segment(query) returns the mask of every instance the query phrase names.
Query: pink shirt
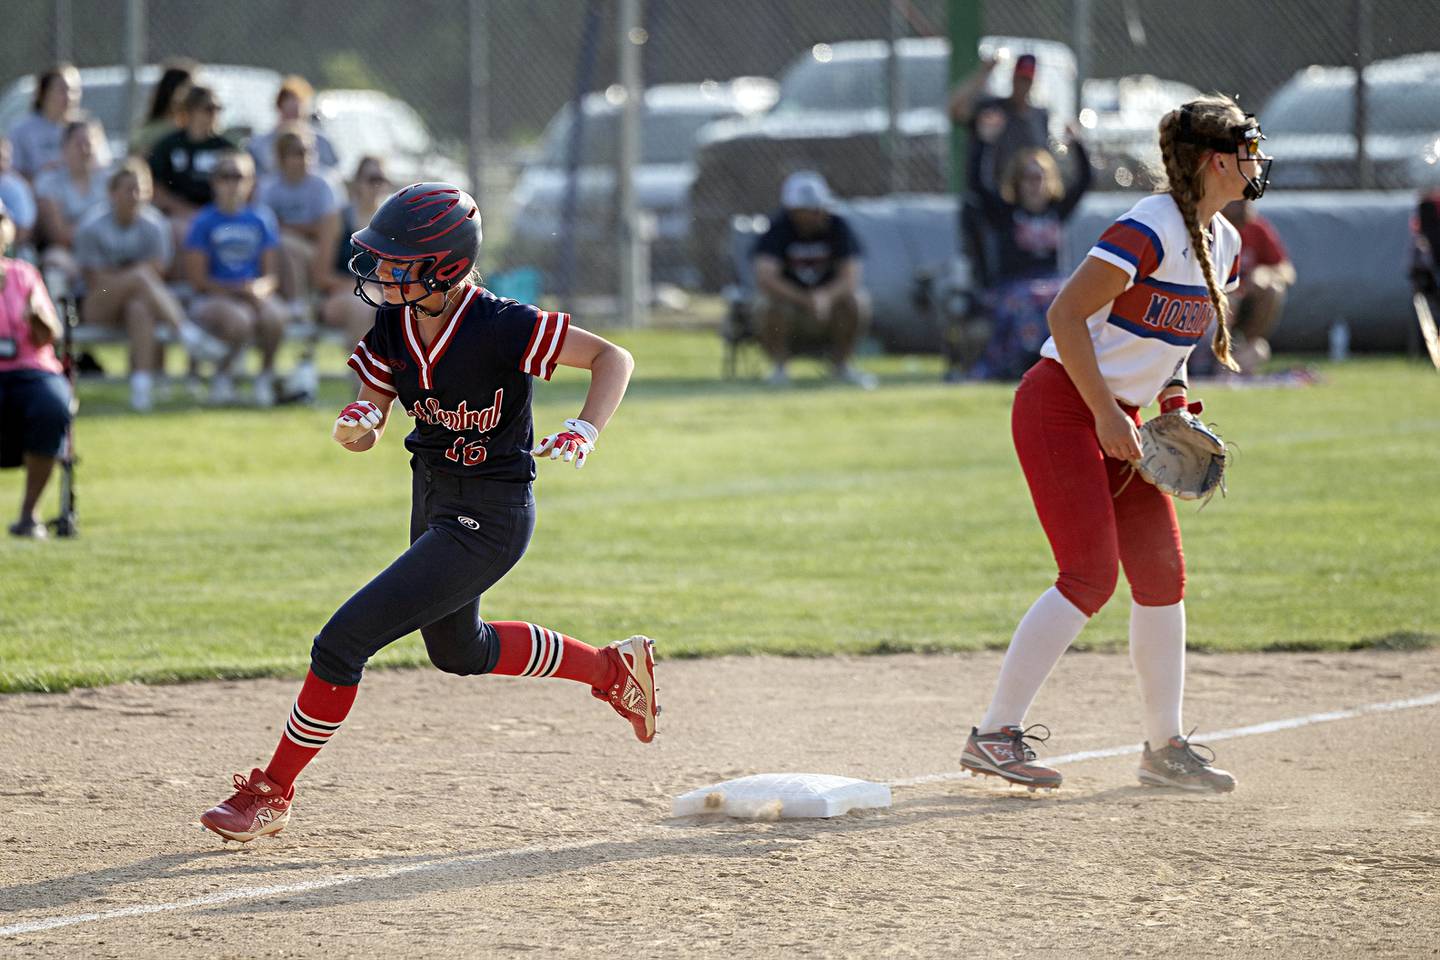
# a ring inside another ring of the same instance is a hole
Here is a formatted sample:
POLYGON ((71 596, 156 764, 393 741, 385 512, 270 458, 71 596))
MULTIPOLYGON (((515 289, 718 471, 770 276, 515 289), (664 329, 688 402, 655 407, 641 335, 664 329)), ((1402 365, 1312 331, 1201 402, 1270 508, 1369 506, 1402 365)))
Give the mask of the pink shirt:
POLYGON ((0 373, 21 370, 40 370, 61 374, 63 370, 52 345, 37 347, 33 342, 28 318, 31 312, 29 306, 32 291, 38 293, 39 299, 53 310, 53 305, 38 270, 26 261, 0 258, 0 266, 4 273, 3 286, 0 290, 0 337, 14 341, 18 349, 16 356, 10 359, 0 359, 0 373))

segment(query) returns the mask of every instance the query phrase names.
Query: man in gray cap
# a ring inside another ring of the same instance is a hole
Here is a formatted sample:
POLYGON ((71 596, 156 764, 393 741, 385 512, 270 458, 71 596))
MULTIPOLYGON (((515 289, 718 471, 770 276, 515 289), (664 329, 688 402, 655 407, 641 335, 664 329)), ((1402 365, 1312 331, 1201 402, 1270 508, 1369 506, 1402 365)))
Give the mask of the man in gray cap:
POLYGON ((772 217, 770 229, 758 238, 752 250, 758 294, 754 312, 759 322, 759 339, 775 365, 768 382, 779 386, 789 382, 787 363, 795 346, 823 347, 833 361, 835 378, 868 389, 875 387, 875 377, 854 368, 851 363, 857 341, 869 323, 869 299, 861 285, 860 243, 842 216, 832 213, 833 197, 824 178, 814 171, 800 171, 789 174, 781 188, 781 210, 772 217))

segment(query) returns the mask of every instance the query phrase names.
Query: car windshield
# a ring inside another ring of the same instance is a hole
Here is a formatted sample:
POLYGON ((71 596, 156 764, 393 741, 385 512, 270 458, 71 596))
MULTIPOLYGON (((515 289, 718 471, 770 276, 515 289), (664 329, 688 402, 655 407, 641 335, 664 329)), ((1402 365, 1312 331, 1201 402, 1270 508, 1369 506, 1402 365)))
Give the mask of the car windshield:
MULTIPOLYGON (((1295 85, 1284 88, 1267 104, 1262 120, 1267 134, 1353 134, 1355 121, 1353 84, 1317 86, 1295 85)), ((1440 89, 1433 83, 1408 81, 1377 84, 1367 86, 1370 129, 1375 132, 1391 133, 1440 131, 1440 89)))
MULTIPOLYGON (((696 134, 706 124, 729 115, 712 111, 667 111, 646 113, 642 119, 642 164, 680 164, 693 162, 696 134)), ((614 165, 618 160, 620 116, 618 110, 599 115, 587 115, 581 166, 614 165)), ((545 138, 544 163, 553 166, 565 166, 571 126, 571 113, 568 106, 551 124, 545 138)))
POLYGON ((342 160, 347 164, 363 155, 424 155, 432 150, 432 139, 421 123, 401 109, 356 104, 321 110, 321 127, 342 154, 342 160))
MULTIPOLYGON (((885 110, 888 106, 886 87, 886 62, 884 58, 846 58, 823 62, 808 56, 793 65, 786 73, 781 84, 780 99, 775 108, 776 113, 827 111, 885 110)), ((901 109, 939 108, 946 102, 947 62, 943 57, 902 56, 900 60, 901 109)))

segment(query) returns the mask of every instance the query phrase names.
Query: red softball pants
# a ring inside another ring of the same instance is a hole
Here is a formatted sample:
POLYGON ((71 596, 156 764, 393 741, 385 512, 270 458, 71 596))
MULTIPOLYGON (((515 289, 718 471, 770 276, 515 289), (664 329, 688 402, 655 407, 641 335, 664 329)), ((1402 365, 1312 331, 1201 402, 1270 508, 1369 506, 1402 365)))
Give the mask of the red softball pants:
MULTIPOLYGON (((1061 364, 1046 357, 1026 373, 1017 390, 1012 411, 1012 435, 1039 519, 1052 547, 1059 572, 1055 587, 1086 616, 1094 616, 1113 594, 1122 563, 1135 602, 1146 607, 1177 604, 1184 596, 1185 572, 1180 532, 1172 500, 1141 477, 1131 479, 1129 463, 1105 456, 1098 442, 1093 415, 1061 364)), ((1139 424, 1138 409, 1121 404, 1122 408, 1139 424)))

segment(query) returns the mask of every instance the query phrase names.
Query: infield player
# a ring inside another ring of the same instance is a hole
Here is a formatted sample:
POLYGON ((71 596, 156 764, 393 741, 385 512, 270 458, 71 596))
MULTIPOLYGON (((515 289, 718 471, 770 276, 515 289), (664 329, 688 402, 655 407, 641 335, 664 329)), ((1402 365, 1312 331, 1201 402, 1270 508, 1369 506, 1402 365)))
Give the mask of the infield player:
POLYGON ((1224 295, 1238 286, 1239 234, 1218 212, 1228 201, 1261 197, 1268 183, 1271 159, 1262 153, 1260 124, 1226 97, 1210 97, 1188 102, 1161 119, 1158 136, 1170 189, 1143 199, 1107 229, 1062 289, 1047 314, 1052 334, 1018 388, 1012 411, 1012 435, 1024 475, 1059 569, 1058 579, 1024 615, 1007 650, 989 709, 966 741, 962 766, 1032 788, 1059 788, 1062 774, 1038 763, 1030 743, 1048 740, 1048 727, 1024 725, 1026 713, 1047 676, 1087 622, 1111 597, 1122 565, 1133 595, 1128 643, 1142 699, 1146 742, 1139 771, 1142 783, 1227 793, 1236 783, 1234 776, 1213 766, 1213 753, 1183 735, 1181 715, 1185 652, 1184 559, 1173 501, 1149 482, 1126 482, 1141 453, 1138 409, 1159 398, 1161 412, 1200 407, 1187 402, 1186 359, 1215 317, 1214 354, 1233 370, 1224 295))
POLYGON ((642 743, 653 740, 657 714, 652 641, 639 635, 598 649, 537 623, 484 621, 480 614, 480 599, 525 553, 535 525, 535 458, 546 455, 582 466, 624 395, 634 364, 627 351, 571 324, 570 316, 498 298, 472 278, 482 238, 480 214, 471 196, 448 184, 422 182, 394 193, 353 238, 356 293, 377 308, 374 326, 359 342, 349 361, 362 383, 357 400, 340 411, 332 437, 353 453, 368 451, 379 441, 396 407, 415 422, 404 443, 412 455, 411 547, 341 607, 313 640, 311 666, 269 765, 234 777, 236 793, 201 816, 201 824, 224 837, 242 842, 280 831, 288 823, 297 775, 340 728, 356 696, 365 663, 382 647, 418 629, 433 663, 448 673, 560 678, 584 684, 628 721, 642 743), (590 389, 579 415, 534 447, 531 406, 533 378, 549 379, 558 364, 591 370, 590 389))

